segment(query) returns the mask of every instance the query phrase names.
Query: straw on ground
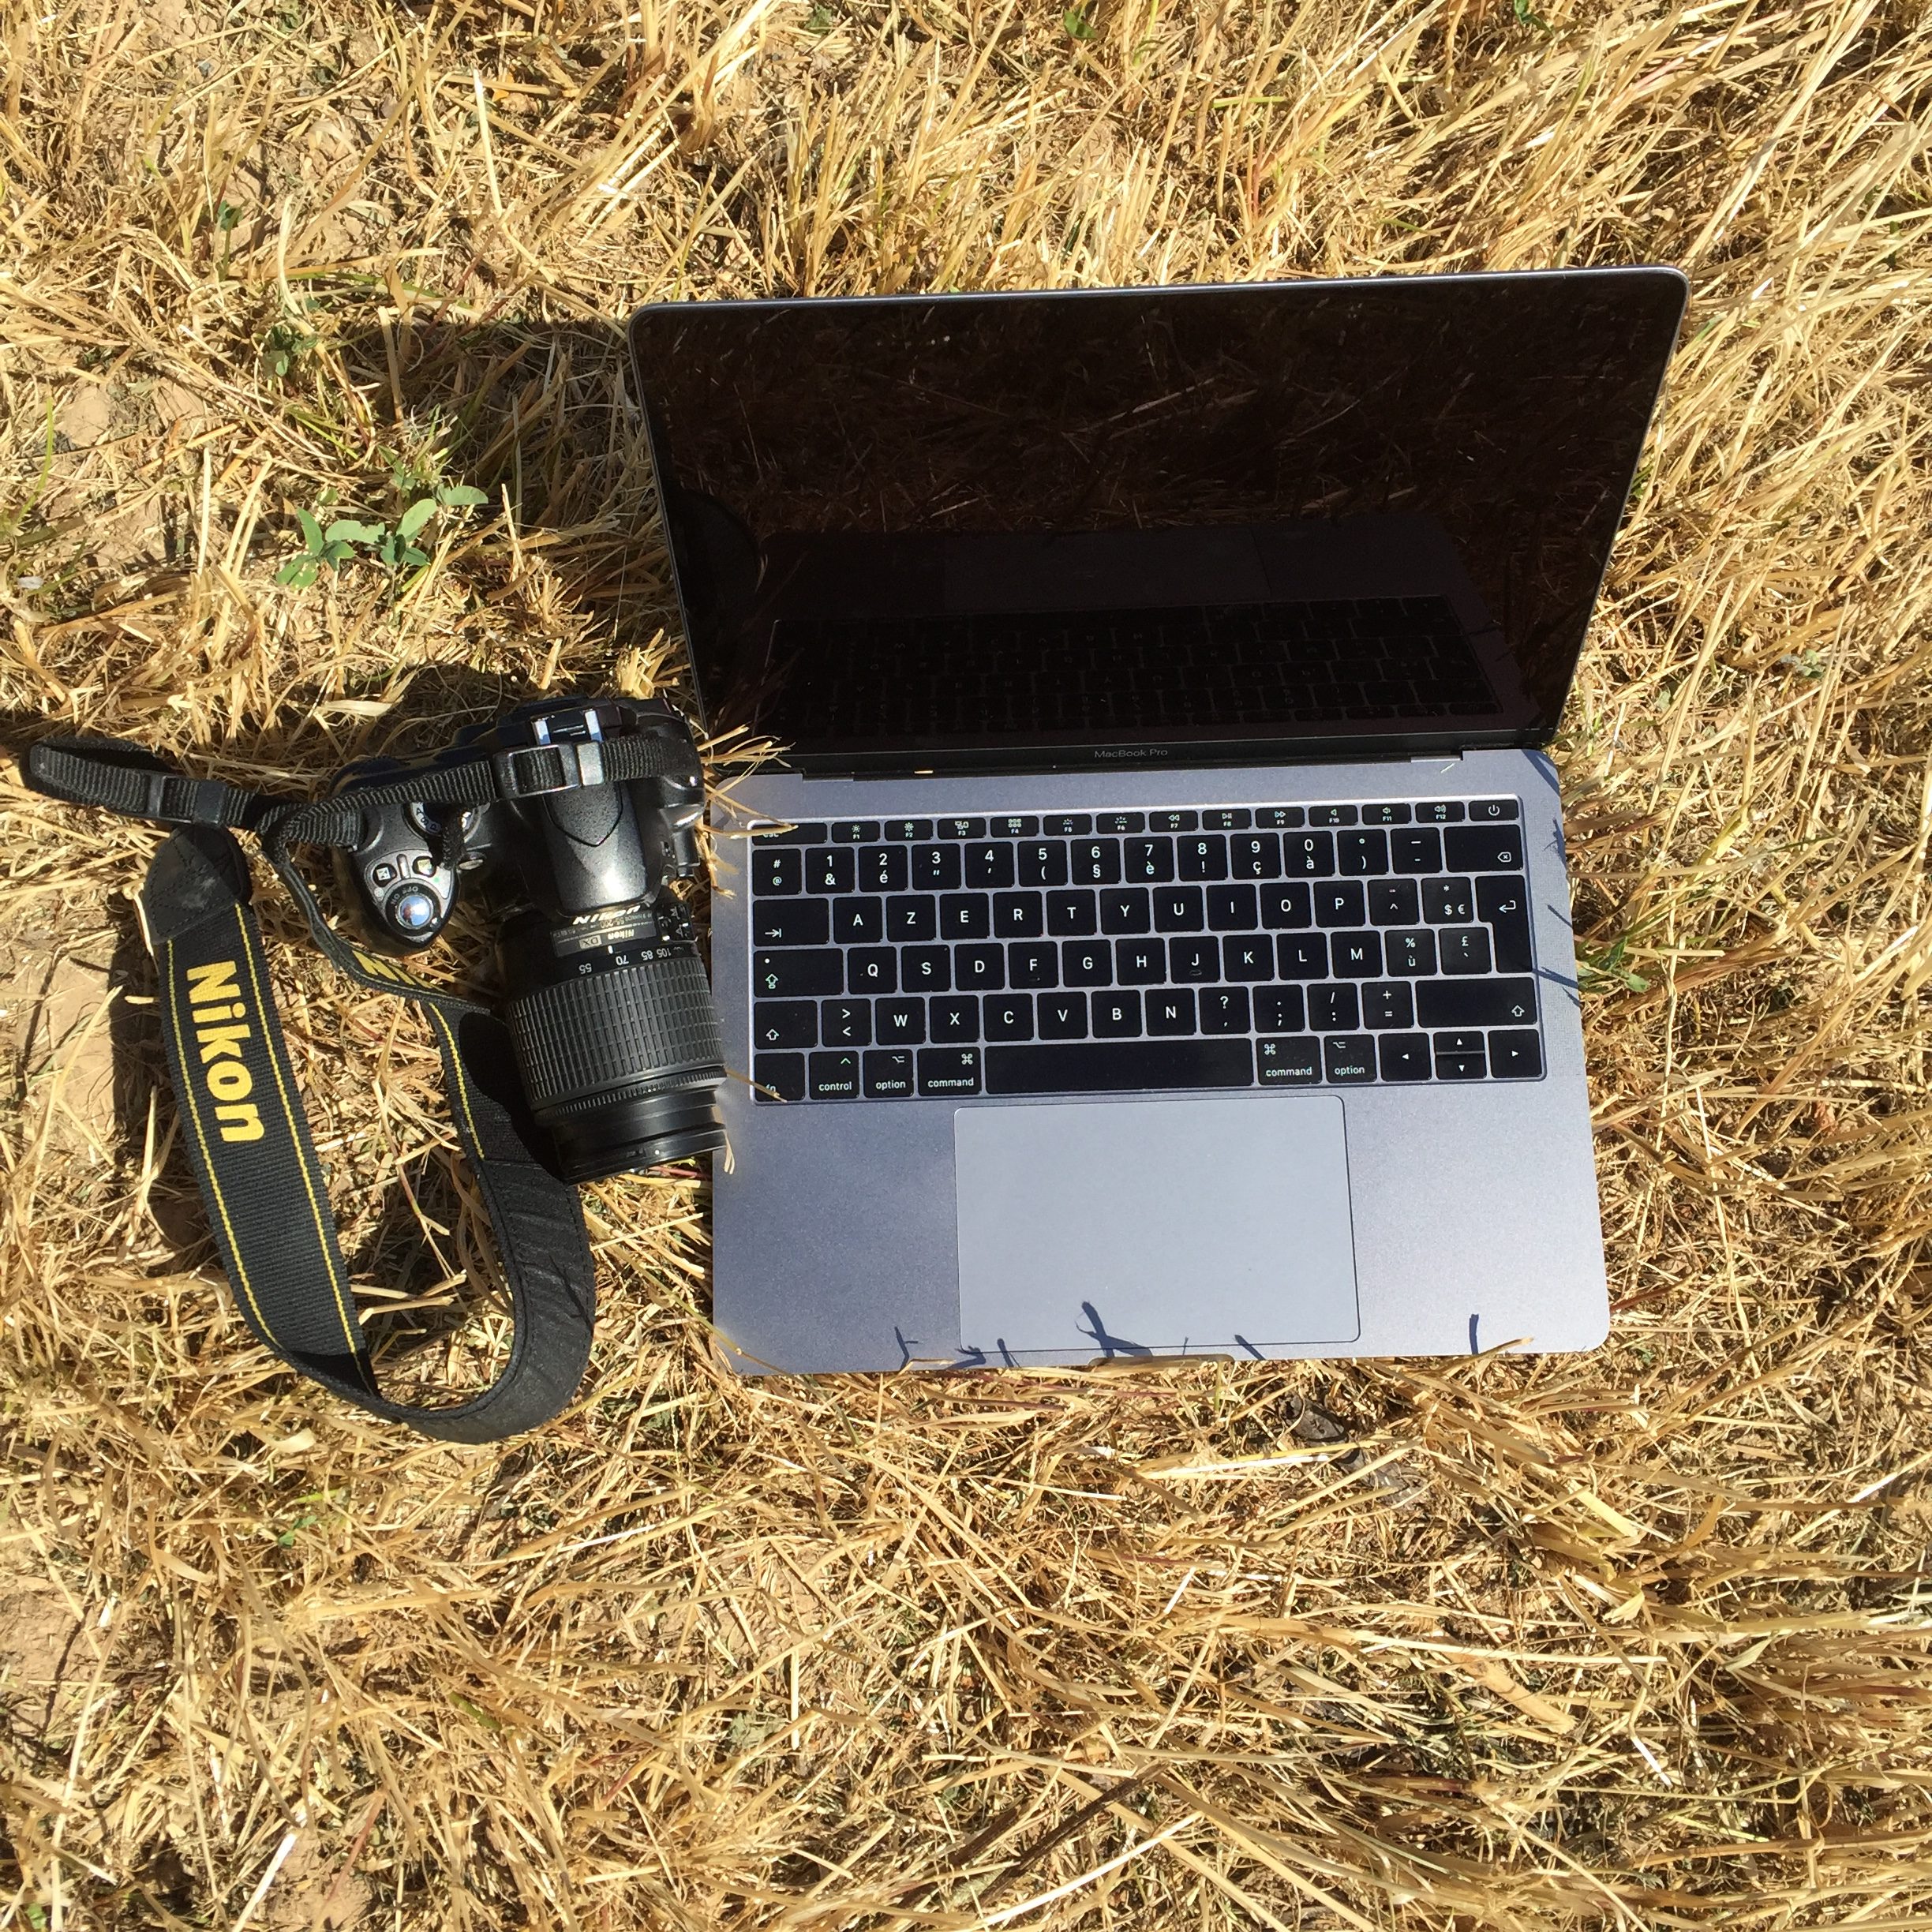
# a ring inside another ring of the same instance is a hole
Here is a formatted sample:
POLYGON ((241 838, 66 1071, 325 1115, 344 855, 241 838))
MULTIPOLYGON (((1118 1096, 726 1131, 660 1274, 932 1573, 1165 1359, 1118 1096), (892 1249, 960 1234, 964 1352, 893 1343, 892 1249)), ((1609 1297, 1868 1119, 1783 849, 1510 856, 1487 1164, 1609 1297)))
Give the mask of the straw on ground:
MULTIPOLYGON (((246 784, 305 784, 363 751, 429 743, 522 692, 678 677, 675 614, 617 321, 646 298, 1669 260, 1692 278, 1691 316, 1563 744, 1616 1330, 1591 1357, 739 1383, 709 1352, 701 1181, 614 1181, 587 1196, 606 1297, 593 1376, 559 1426, 492 1454, 400 1439, 281 1373, 231 1312, 175 1139, 130 900, 155 835, 0 788, 0 930, 13 1061, 5 1108, 0 1637, 5 1923, 33 1926, 1919 1926, 1932 1916, 1926 1171, 1928 399, 1932 36, 1919 0, 1717 0, 1710 5, 972 0, 8 0, 0 6, 0 695, 13 743, 51 724, 122 732, 246 784), (302 514, 411 529, 421 565, 367 545, 306 573, 302 514)), ((504 1333, 427 1039, 394 1005, 330 977, 271 882, 260 892, 287 1028, 361 1292, 402 1387, 480 1380, 504 1333)), ((437 959, 453 979, 483 970, 475 921, 437 959)))

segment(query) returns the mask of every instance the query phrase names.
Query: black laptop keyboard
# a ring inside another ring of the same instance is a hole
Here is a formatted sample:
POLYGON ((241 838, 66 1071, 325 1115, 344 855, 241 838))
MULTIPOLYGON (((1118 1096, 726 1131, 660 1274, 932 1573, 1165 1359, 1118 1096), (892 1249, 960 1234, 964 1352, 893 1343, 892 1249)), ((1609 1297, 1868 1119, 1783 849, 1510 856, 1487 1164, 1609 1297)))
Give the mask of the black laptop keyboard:
POLYGON ((754 840, 751 852, 753 1080, 762 1102, 1533 1080, 1544 1072, 1518 800, 1485 799, 814 822, 754 840))

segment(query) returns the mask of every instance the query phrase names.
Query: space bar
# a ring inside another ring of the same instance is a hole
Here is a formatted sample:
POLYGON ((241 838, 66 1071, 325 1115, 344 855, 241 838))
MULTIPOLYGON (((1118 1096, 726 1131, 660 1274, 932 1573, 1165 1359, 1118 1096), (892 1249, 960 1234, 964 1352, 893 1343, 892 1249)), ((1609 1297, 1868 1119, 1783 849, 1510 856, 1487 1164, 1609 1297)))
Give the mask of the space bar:
POLYGON ((990 1095, 1248 1087, 1254 1084, 1252 1049, 1245 1037, 1148 1042, 1106 1042, 988 1046, 985 1057, 985 1091, 990 1095))

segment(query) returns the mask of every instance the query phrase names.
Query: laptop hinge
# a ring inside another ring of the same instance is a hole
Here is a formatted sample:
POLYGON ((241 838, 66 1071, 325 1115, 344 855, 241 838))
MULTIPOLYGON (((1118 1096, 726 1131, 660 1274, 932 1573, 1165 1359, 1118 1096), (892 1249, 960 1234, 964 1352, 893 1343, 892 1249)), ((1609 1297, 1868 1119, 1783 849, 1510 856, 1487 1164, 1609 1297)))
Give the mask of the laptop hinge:
POLYGON ((1050 777, 1109 771, 1118 773, 1183 769, 1228 773, 1249 769, 1400 763, 1454 768, 1473 750, 1513 748, 1500 739, 1494 745, 1447 746, 1425 752, 1360 742, 1321 748, 1274 747, 1239 758, 1213 755, 1192 747, 1159 747, 1132 761, 1085 757, 1058 758, 1034 752, 941 760, 930 766, 882 759, 862 768, 792 766, 788 773, 817 784, 917 778, 1050 777))

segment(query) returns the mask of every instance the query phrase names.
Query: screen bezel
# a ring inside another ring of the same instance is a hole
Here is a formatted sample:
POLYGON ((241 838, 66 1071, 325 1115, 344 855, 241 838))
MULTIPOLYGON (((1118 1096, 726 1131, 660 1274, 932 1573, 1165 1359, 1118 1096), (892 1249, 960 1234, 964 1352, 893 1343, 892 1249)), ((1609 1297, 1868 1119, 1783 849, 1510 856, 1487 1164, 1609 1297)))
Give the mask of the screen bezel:
MULTIPOLYGON (((636 392, 640 399, 695 698, 702 718, 710 715, 691 620, 689 586, 665 489, 666 437, 650 395, 643 338, 660 316, 687 326, 698 311, 728 311, 736 318, 805 309, 871 309, 956 303, 983 305, 1148 298, 1174 302, 1230 294, 1293 297, 1310 289, 1345 292, 1421 285, 1444 286, 1623 280, 1631 285, 1632 362, 1656 359, 1657 373, 1619 493, 1626 506, 1653 426, 1689 297, 1688 281, 1677 268, 1641 264, 1552 270, 1301 279, 1249 283, 1159 284, 1123 288, 973 291, 653 303, 635 310, 626 330, 636 392)), ((1285 733, 1222 737, 1204 732, 1110 741, 1091 738, 1071 742, 1052 734, 933 743, 850 740, 804 750, 784 747, 766 762, 766 769, 832 777, 929 775, 1186 766, 1222 767, 1450 755, 1482 750, 1546 747, 1556 735, 1587 638, 1586 616, 1548 723, 1538 728, 1436 727, 1407 732, 1285 733)), ((1597 564, 1586 608, 1593 615, 1623 525, 1621 517, 1597 564)))

